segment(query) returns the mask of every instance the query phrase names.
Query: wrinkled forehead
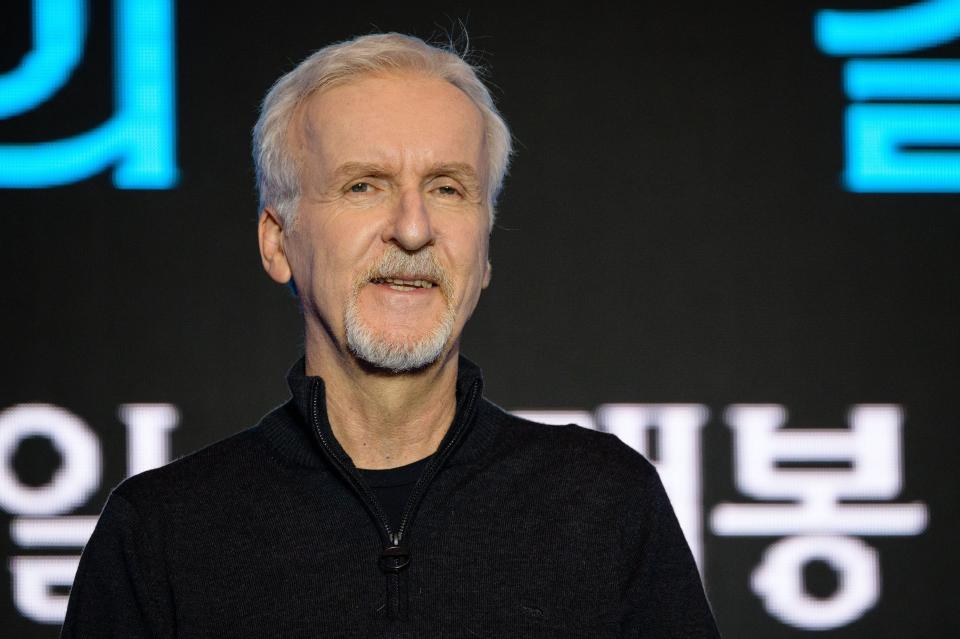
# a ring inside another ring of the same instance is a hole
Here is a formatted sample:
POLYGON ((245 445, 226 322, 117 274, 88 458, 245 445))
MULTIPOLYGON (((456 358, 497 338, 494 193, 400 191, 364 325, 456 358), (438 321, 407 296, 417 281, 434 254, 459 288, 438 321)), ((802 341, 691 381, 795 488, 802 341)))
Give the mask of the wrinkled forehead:
POLYGON ((406 72, 386 74, 364 74, 314 92, 300 104, 291 122, 289 140, 301 164, 315 165, 311 169, 331 169, 334 165, 345 162, 374 162, 401 165, 417 162, 425 164, 452 163, 473 165, 478 176, 486 183, 487 179, 485 128, 482 112, 465 93, 447 81, 417 73, 406 72))

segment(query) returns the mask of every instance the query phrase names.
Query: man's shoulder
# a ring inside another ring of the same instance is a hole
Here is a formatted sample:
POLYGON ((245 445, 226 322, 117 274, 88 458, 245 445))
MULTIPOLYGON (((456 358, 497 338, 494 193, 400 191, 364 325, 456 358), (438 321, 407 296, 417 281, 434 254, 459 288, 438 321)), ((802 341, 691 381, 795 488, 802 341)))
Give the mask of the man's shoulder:
POLYGON ((481 410, 483 418, 498 423, 499 454, 504 455, 509 451, 511 456, 515 455, 539 464, 547 464, 556 468, 581 468, 587 470, 601 470, 608 475, 631 475, 641 478, 650 478, 656 476, 656 471, 650 462, 634 449, 626 445, 615 435, 590 429, 574 424, 557 425, 541 423, 515 415, 490 401, 485 400, 481 410))
POLYGON ((212 495, 227 494, 265 472, 273 453, 262 434, 264 424, 269 423, 282 408, 278 406, 254 426, 235 433, 172 461, 166 465, 131 476, 119 484, 112 492, 135 507, 147 504, 158 504, 202 500, 212 495))

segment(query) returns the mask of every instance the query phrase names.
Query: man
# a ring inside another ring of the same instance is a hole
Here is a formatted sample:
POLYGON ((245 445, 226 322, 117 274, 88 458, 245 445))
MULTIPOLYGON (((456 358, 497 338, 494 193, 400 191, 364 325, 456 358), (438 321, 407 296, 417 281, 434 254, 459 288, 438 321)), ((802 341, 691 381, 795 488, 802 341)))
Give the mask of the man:
POLYGON ((474 70, 455 54, 398 34, 362 37, 318 51, 270 89, 253 136, 261 200, 259 239, 263 266, 276 282, 293 285, 303 307, 306 355, 288 374, 292 397, 253 428, 162 468, 131 478, 113 492, 81 560, 62 637, 95 637, 702 637, 718 636, 697 572, 656 473, 647 462, 612 436, 572 427, 547 427, 514 418, 483 398, 480 369, 459 355, 460 334, 489 280, 488 237, 510 150, 509 132, 474 70))

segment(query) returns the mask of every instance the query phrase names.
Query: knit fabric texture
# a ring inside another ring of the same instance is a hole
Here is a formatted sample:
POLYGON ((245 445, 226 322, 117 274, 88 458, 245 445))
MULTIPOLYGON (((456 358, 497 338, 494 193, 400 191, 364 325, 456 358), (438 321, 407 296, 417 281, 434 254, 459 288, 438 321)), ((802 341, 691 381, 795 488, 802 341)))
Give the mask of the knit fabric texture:
POLYGON ((406 564, 394 571, 380 556, 391 543, 376 510, 351 477, 361 477, 334 438, 327 422, 322 379, 304 376, 302 359, 290 372, 291 399, 265 416, 256 426, 167 465, 126 480, 113 491, 81 559, 61 637, 139 639, 355 637, 455 638, 576 637, 719 638, 694 562, 654 467, 615 437, 573 426, 547 426, 518 419, 482 397, 479 368, 461 357, 457 385, 457 417, 432 461, 440 460, 407 520, 402 542, 406 564))

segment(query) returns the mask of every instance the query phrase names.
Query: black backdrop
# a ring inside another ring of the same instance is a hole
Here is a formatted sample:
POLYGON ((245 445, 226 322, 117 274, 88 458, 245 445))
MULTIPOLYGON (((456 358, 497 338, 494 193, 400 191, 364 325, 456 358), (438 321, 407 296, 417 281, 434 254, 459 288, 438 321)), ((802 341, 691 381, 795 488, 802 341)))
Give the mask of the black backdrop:
MULTIPOLYGON (((180 2, 176 19, 178 185, 169 191, 114 189, 109 171, 59 188, 3 190, 2 269, 3 316, 0 411, 31 402, 58 405, 85 420, 103 449, 102 478, 92 496, 70 515, 93 515, 126 472, 127 439, 117 406, 138 402, 174 404, 181 416, 171 435, 172 455, 182 455, 249 425, 285 396, 284 373, 301 349, 300 320, 292 298, 262 274, 255 242, 255 205, 248 137, 261 97, 275 78, 317 47, 377 29, 435 36, 462 22, 490 71, 498 103, 515 133, 517 153, 500 206, 492 243, 493 280, 466 332, 463 350, 485 369, 487 395, 508 409, 593 409, 609 403, 691 403, 705 406, 711 416, 701 432, 704 572, 720 626, 729 637, 795 637, 810 634, 772 615, 751 588, 751 574, 776 538, 713 534, 709 514, 721 502, 750 502, 734 482, 734 438, 723 413, 730 404, 781 404, 789 411, 789 427, 844 428, 853 405, 894 404, 903 408, 903 488, 892 501, 925 503, 930 518, 922 534, 896 537, 851 535, 878 551, 881 582, 879 601, 856 619, 818 634, 831 637, 948 636, 955 632, 957 500, 958 264, 960 214, 953 194, 853 194, 843 189, 843 59, 824 55, 813 43, 813 17, 820 8, 891 7, 891 2, 594 3, 575 5, 518 3, 494 9, 435 3, 287 3, 180 2)), ((86 55, 66 87, 37 110, 0 122, 0 143, 52 139, 85 130, 111 114, 113 89, 111 3, 90 3, 86 55)), ((33 436, 7 452, 5 463, 24 486, 50 482, 62 458, 47 440, 33 436)), ((30 46, 30 2, 20 0, 3 6, 0 72, 14 67, 30 46)), ((13 568, 0 581, 0 626, 4 637, 54 637, 57 625, 32 622, 15 607, 13 568)), ((76 554, 78 549, 21 548, 12 536, 15 513, 1 512, 3 557, 76 554)), ((804 571, 808 591, 827 601, 843 578, 816 561, 804 571)), ((949 42, 917 56, 960 58, 960 46, 949 42)))

